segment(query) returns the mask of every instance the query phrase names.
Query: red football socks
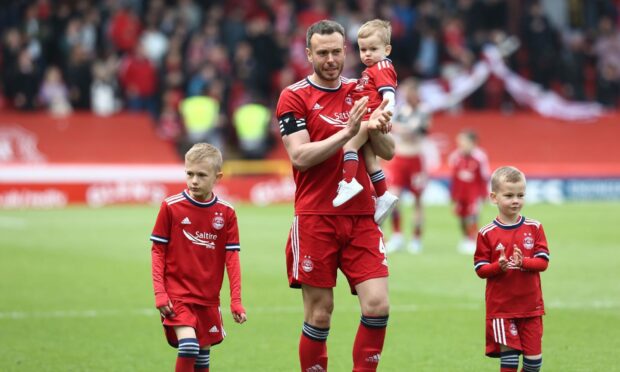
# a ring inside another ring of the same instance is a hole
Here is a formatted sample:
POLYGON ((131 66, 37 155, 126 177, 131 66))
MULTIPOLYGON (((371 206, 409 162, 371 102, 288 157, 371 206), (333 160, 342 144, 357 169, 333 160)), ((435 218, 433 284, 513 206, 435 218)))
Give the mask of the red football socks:
POLYGON ((175 368, 175 372, 194 372, 194 366, 196 358, 178 356, 177 359, 175 368))
POLYGON ((311 370, 327 370, 327 366, 328 360, 326 340, 329 332, 329 328, 321 328, 315 327, 305 322, 299 344, 299 356, 302 371, 311 370))
POLYGON ((353 348, 353 372, 359 372, 376 371, 380 359, 385 337, 387 324, 388 316, 371 317, 362 315, 361 320, 355 340, 353 348))
POLYGON ((357 172, 359 161, 357 152, 350 151, 344 154, 343 173, 343 177, 346 182, 350 182, 356 176, 357 172))

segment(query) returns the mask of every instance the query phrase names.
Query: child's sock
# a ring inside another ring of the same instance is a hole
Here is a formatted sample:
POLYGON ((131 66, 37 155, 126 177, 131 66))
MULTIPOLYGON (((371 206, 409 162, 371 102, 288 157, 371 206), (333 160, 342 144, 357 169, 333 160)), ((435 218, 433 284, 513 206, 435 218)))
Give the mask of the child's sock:
POLYGON ((175 372, 193 372, 196 359, 198 357, 200 348, 198 342, 197 338, 185 338, 179 340, 178 349, 178 355, 176 363, 175 372))
POLYGON ((385 176, 382 170, 380 170, 370 175, 371 183, 372 181, 377 196, 382 196, 387 190, 387 185, 385 176))
POLYGON ((523 360, 523 367, 521 371, 524 372, 536 372, 540 371, 542 364, 542 357, 539 359, 532 359, 526 358, 524 355, 523 360))
POLYGON ((420 224, 415 224, 414 227, 414 238, 419 239, 421 238, 422 232, 422 225, 420 224))
POLYGON ((319 328, 304 322, 302 333, 299 345, 299 353, 301 368, 302 371, 327 370, 327 365, 328 359, 326 342, 329 332, 329 328, 319 328))
POLYGON ((210 360, 210 349, 200 349, 200 350, 194 365, 194 372, 209 372, 210 360))
POLYGON ((378 366, 385 338, 388 316, 371 317, 362 315, 356 336, 353 348, 353 371, 375 371, 378 366))
POLYGON ((398 208, 394 208, 393 212, 392 213, 392 229, 393 233, 399 233, 401 230, 401 217, 398 208))
POLYGON ((471 222, 467 224, 467 237, 472 240, 476 240, 477 235, 478 231, 478 227, 477 223, 473 222, 471 222))
POLYGON ((357 172, 359 161, 357 152, 354 151, 344 152, 343 175, 343 177, 346 182, 350 182, 354 178, 357 172))
POLYGON ((507 350, 500 353, 500 360, 501 372, 516 372, 518 369, 520 352, 517 350, 507 350))

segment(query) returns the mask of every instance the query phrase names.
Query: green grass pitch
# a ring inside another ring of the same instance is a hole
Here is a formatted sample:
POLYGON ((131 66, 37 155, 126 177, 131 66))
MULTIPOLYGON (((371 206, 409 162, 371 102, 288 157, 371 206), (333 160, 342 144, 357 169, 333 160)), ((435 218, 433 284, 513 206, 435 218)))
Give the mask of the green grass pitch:
MULTIPOLYGON (((158 206, 91 208, 73 207, 61 210, 0 210, 0 371, 172 371, 176 354, 166 343, 153 302, 150 274, 150 244, 148 240, 158 206)), ((552 257, 549 269, 541 275, 547 309, 543 347, 545 371, 619 371, 620 329, 620 202, 525 206, 524 215, 543 221, 548 238, 552 257)), ((498 371, 498 361, 484 357, 484 283, 473 272, 472 257, 457 254, 458 226, 448 207, 428 207, 423 255, 413 256, 399 252, 389 256, 391 311, 388 331, 379 371, 498 371)), ((227 282, 221 294, 228 338, 212 349, 212 371, 298 371, 297 348, 303 317, 300 291, 288 289, 285 271, 284 247, 292 218, 292 205, 261 207, 237 205, 241 234, 244 302, 250 319, 243 325, 234 324, 229 314, 227 282)), ((330 371, 351 371, 351 345, 359 322, 357 298, 349 294, 345 279, 340 277, 335 296, 336 304, 328 343, 330 371)), ((493 206, 485 206, 481 222, 486 223, 496 214, 493 206)))

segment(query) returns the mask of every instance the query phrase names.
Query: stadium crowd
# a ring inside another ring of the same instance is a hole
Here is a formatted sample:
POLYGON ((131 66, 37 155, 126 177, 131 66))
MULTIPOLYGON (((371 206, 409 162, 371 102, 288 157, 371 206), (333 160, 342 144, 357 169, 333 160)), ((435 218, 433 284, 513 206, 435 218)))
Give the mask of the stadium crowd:
MULTIPOLYGON (((521 48, 508 59, 510 67, 523 76, 572 100, 597 101, 610 108, 618 108, 620 98, 620 0, 569 1, 543 0, 393 0, 389 1, 361 0, 326 1, 322 0, 201 1, 193 0, 14 0, 0 5, 0 30, 2 45, 0 60, 0 109, 35 110, 49 109, 53 114, 63 115, 74 110, 90 110, 102 116, 122 110, 150 112, 161 136, 177 143, 189 137, 223 143, 239 143, 237 136, 264 136, 270 127, 265 108, 271 111, 282 89, 309 74, 305 51, 305 29, 316 20, 331 18, 346 26, 349 51, 355 51, 357 30, 364 21, 377 17, 390 20, 392 28, 393 61, 401 80, 412 75, 423 79, 440 78, 451 71, 469 69, 479 57, 482 47, 488 43, 497 43, 511 35, 519 37, 521 48), (247 105, 252 109, 238 115, 236 111, 247 105), (258 123, 242 124, 253 117, 258 123)), ((498 108, 508 102, 507 95, 497 94, 503 87, 490 80, 465 101, 471 109, 498 108)), ((348 58, 343 76, 358 76, 363 67, 357 58, 348 58)), ((262 157, 268 144, 258 145, 250 139, 245 157, 262 157)))

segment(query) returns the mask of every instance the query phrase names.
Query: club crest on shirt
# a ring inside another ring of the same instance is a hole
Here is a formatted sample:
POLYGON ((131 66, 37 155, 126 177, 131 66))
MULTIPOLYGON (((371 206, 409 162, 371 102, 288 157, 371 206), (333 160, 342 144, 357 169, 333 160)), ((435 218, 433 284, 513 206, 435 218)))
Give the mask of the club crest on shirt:
POLYGON ((222 212, 215 212, 215 215, 212 222, 212 226, 217 230, 219 230, 223 228, 225 223, 222 212))
POLYGON ((523 245, 525 249, 531 250, 534 246, 534 240, 531 234, 532 233, 525 233, 524 235, 523 245))
POLYGON ((345 103, 348 105, 352 105, 353 103, 353 101, 352 97, 348 95, 345 99, 345 103))
POLYGON ((518 334, 518 330, 515 323, 512 321, 510 321, 509 330, 510 334, 514 336, 517 336, 518 334))
POLYGON ((304 272, 311 272, 313 269, 313 263, 309 256, 306 256, 302 262, 301 265, 304 272))
POLYGON ((369 82, 369 77, 367 74, 363 74, 363 75, 359 80, 358 78, 358 82, 355 88, 353 89, 356 91, 362 91, 364 90, 364 86, 368 84, 369 82))

